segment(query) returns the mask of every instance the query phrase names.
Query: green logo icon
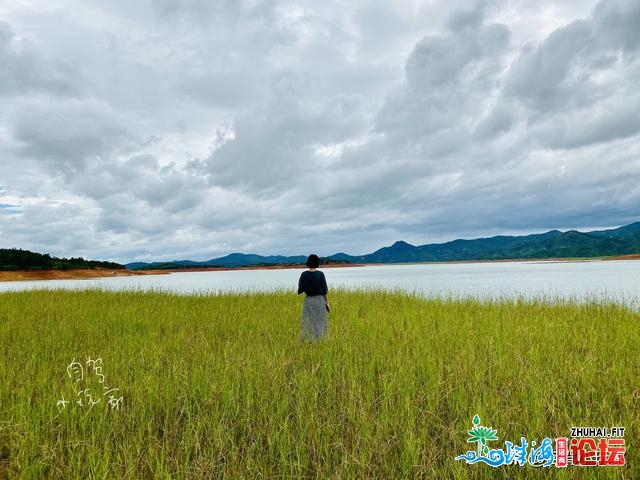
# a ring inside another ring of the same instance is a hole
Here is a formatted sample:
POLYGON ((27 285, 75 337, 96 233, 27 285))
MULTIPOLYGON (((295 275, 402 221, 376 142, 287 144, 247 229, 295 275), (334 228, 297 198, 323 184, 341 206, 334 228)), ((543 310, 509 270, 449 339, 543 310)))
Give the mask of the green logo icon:
POLYGON ((477 442, 478 454, 479 456, 488 454, 489 450, 488 446, 485 444, 489 441, 494 441, 498 440, 497 434, 497 430, 488 427, 480 426, 480 417, 476 414, 473 419, 473 427, 468 432, 470 436, 467 441, 470 443, 477 442))

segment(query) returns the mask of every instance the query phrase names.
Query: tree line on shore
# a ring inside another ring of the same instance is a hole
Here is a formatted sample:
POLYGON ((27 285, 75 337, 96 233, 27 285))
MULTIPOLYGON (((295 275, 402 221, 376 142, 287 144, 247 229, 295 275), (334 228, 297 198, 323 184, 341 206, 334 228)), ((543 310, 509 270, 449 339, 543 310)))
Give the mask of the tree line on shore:
POLYGON ((43 254, 16 248, 9 249, 0 249, 0 270, 59 270, 82 269, 96 269, 100 268, 111 269, 124 269, 125 266, 114 262, 87 260, 81 257, 71 258, 61 258, 53 257, 48 254, 43 254))

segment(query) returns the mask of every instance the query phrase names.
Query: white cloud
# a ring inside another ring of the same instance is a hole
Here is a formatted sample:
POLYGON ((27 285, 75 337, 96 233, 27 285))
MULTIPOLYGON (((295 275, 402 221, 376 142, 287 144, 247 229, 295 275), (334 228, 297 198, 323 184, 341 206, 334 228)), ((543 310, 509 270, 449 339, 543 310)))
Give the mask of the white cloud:
POLYGON ((65 0, 55 3, 40 1, 0 3, 0 183, 0 234, 4 244, 64 255, 104 258, 122 261, 185 258, 204 259, 236 251, 291 254, 348 252, 362 254, 401 239, 418 243, 479 235, 560 228, 609 226, 637 220, 640 201, 640 98, 636 92, 640 77, 640 5, 634 0, 543 2, 505 0, 434 2, 245 1, 157 0, 100 3, 65 0))

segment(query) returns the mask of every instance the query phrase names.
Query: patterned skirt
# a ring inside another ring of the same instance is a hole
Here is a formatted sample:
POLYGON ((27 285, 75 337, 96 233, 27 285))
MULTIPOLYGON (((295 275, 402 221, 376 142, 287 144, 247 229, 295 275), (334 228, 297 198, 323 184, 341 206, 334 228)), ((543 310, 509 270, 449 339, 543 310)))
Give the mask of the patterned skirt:
POLYGON ((328 324, 326 306, 324 296, 320 295, 305 296, 302 313, 300 335, 302 340, 316 340, 327 336, 328 324))

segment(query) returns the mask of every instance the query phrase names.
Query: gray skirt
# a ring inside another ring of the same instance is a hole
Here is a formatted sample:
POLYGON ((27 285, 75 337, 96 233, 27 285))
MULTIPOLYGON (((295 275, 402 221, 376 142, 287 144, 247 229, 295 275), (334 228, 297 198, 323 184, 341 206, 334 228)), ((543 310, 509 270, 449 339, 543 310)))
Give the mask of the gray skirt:
POLYGON ((316 340, 326 336, 328 327, 326 304, 324 296, 320 295, 305 296, 302 313, 300 335, 302 340, 316 340))

